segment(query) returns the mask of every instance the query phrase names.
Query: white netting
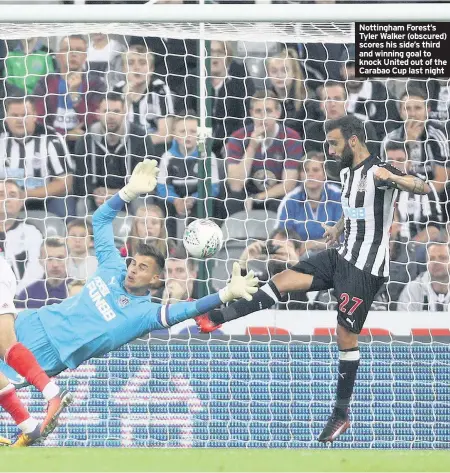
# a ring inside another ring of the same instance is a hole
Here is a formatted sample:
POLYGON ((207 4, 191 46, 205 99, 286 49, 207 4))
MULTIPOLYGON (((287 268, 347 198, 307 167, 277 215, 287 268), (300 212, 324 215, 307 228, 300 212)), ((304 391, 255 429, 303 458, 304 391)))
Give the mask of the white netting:
POLYGON ((52 33, 60 36, 74 34, 87 34, 99 31, 106 34, 113 34, 145 36, 150 33, 155 36, 164 37, 168 35, 175 39, 197 39, 201 36, 208 40, 236 40, 236 38, 243 38, 247 41, 292 41, 313 42, 330 41, 338 43, 354 43, 354 23, 276 23, 249 23, 204 23, 204 30, 199 23, 114 23, 110 24, 98 23, 33 23, 25 25, 21 25, 10 23, 0 23, 0 37, 6 38, 17 39, 39 35, 44 31, 52 31, 52 33))
MULTIPOLYGON (((440 448, 448 444, 448 309, 448 249, 445 243, 426 250, 426 238, 446 240, 446 178, 441 176, 447 162, 448 82, 433 80, 357 81, 354 77, 353 22, 303 22, 296 9, 295 22, 259 23, 66 23, 0 23, 0 58, 3 50, 0 114, 5 114, 0 142, 1 172, 28 190, 27 209, 22 211, 15 183, 7 183, 7 204, 0 206, 0 222, 4 224, 3 249, 19 280, 19 306, 35 307, 67 297, 67 280, 84 280, 95 272, 96 262, 88 232, 93 213, 106 197, 119 190, 138 161, 151 155, 160 160, 161 175, 156 194, 129 207, 114 222, 116 244, 124 256, 135 251, 137 242, 152 242, 168 256, 178 256, 175 248, 190 217, 210 216, 222 226, 227 243, 203 271, 176 260, 168 263, 167 276, 175 282, 154 291, 155 297, 172 302, 225 286, 233 261, 247 262, 264 279, 323 246, 320 222, 337 222, 342 212, 336 162, 326 155, 324 120, 352 113, 365 121, 370 149, 414 170, 426 172, 436 181, 441 200, 435 195, 420 201, 404 194, 398 204, 398 222, 393 230, 391 279, 373 305, 363 334, 362 363, 353 406, 354 430, 342 440, 345 448, 440 448), (409 95, 422 101, 419 122, 429 104, 427 131, 434 136, 433 144, 420 139, 404 147, 402 108, 409 95), (255 151, 257 164, 240 174, 236 165, 256 123, 263 121, 266 132, 275 134, 255 151), (183 115, 201 116, 213 135, 207 141, 208 165, 196 145, 199 122, 183 115), (53 235, 61 238, 48 241, 40 253, 43 241, 53 235), (427 258, 437 263, 427 270, 427 258), (395 311, 401 293, 403 305, 395 311), (204 175, 212 177, 205 187, 204 175), (206 203, 197 207, 206 193, 206 203)), ((293 295, 271 312, 259 313, 224 326, 206 342, 190 322, 150 336, 150 342, 140 340, 102 359, 95 359, 61 378, 76 393, 76 405, 62 421, 63 427, 48 442, 53 445, 98 446, 316 447, 315 439, 328 415, 334 397, 336 352, 333 338, 337 301, 332 291, 293 295)), ((35 392, 22 394, 33 412, 39 412, 42 400, 35 392)), ((0 425, 12 431, 6 415, 0 425)), ((83 285, 71 284, 70 291, 79 290, 83 285)))

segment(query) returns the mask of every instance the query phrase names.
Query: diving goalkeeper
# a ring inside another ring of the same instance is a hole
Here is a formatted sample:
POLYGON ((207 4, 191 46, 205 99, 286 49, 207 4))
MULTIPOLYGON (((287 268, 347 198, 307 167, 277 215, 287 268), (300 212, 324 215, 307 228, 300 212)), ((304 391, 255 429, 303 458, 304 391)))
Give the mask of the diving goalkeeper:
MULTIPOLYGON (((257 289, 258 280, 251 273, 242 278, 238 262, 233 269, 233 275, 228 285, 217 293, 206 296, 196 301, 182 302, 171 305, 163 305, 151 302, 149 295, 150 288, 158 282, 165 263, 163 255, 153 247, 142 244, 127 267, 115 246, 112 223, 117 213, 140 194, 151 192, 156 187, 158 171, 156 161, 146 160, 136 166, 128 184, 118 193, 101 206, 93 215, 93 226, 95 250, 98 261, 98 269, 79 294, 60 303, 33 310, 26 310, 19 313, 15 323, 15 329, 18 341, 32 352, 43 369, 50 376, 54 376, 69 368, 73 369, 92 357, 99 357, 127 343, 152 331, 165 328, 207 312, 227 302, 241 298, 250 300, 257 289)), ((0 369, 17 387, 24 381, 7 364, 0 364, 0 369)))

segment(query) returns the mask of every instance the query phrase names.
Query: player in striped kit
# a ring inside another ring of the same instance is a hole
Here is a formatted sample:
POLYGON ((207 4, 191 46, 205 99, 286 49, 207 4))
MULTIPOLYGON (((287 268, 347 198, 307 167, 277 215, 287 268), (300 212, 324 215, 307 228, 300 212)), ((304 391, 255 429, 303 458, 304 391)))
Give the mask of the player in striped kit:
POLYGON ((339 300, 336 332, 339 351, 339 372, 335 407, 318 439, 321 442, 332 442, 350 426, 348 410, 360 360, 358 337, 375 296, 389 275, 389 235, 398 189, 420 194, 430 193, 429 185, 418 177, 406 175, 393 166, 382 162, 379 157, 371 155, 366 146, 364 123, 353 116, 347 116, 326 123, 328 151, 340 161, 341 171, 343 217, 333 227, 324 225, 324 237, 329 245, 338 243, 343 233, 344 237, 340 248, 331 248, 317 254, 276 275, 254 295, 251 301, 238 301, 221 310, 196 318, 200 330, 210 332, 221 324, 259 310, 270 308, 280 300, 282 294, 294 291, 315 291, 334 288, 339 300))

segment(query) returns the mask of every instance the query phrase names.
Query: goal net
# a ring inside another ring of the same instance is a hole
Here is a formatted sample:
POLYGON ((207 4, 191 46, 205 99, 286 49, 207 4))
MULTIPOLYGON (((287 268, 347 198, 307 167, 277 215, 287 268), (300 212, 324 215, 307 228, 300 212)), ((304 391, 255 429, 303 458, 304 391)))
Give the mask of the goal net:
MULTIPOLYGON (((0 113, 4 125, 0 135, 1 178, 0 191, 3 252, 18 277, 18 307, 35 308, 74 295, 97 268, 89 229, 95 209, 124 185, 136 163, 154 155, 162 169, 155 194, 128 206, 114 222, 116 243, 123 256, 133 255, 139 242, 154 244, 168 257, 164 285, 152 291, 153 298, 172 303, 218 290, 226 284, 234 260, 255 271, 263 282, 292 263, 324 248, 322 223, 334 224, 341 216, 339 168, 325 146, 324 121, 351 113, 364 121, 370 150, 409 172, 427 171, 435 182, 434 194, 417 198, 401 194, 392 231, 390 279, 376 298, 361 336, 361 364, 351 409, 352 427, 339 444, 342 448, 443 448, 448 446, 449 312, 446 178, 441 178, 448 159, 447 129, 449 103, 448 80, 395 78, 363 80, 355 78, 354 20, 382 20, 388 9, 377 5, 357 5, 365 11, 357 18, 349 5, 328 5, 311 11, 311 5, 199 6, 119 6, 42 7, 36 5, 3 7, 0 28, 0 113), (192 218, 211 217, 224 229, 225 245, 208 262, 187 260, 179 249, 183 230, 192 218), (417 103, 419 128, 435 135, 433 145, 418 136, 405 148, 404 125, 408 99, 417 103), (26 201, 18 200, 25 189, 26 201)), ((307 294, 294 293, 276 307, 229 323, 210 335, 199 334, 193 320, 135 341, 103 358, 90 360, 76 370, 62 373, 58 381, 75 393, 75 403, 45 444, 51 446, 154 447, 230 447, 313 448, 334 402, 338 352, 334 339, 338 301, 332 290, 307 294)), ((24 388, 19 395, 38 418, 44 410, 40 393, 24 388)), ((14 428, 3 411, 0 415, 1 435, 13 435, 14 428)), ((423 4, 411 8, 411 21, 428 18, 423 4)))

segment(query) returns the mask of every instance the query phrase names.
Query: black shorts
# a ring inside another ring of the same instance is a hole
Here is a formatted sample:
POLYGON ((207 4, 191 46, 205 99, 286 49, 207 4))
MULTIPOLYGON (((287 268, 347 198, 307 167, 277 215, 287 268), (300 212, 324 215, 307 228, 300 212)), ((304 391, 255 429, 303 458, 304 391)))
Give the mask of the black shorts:
POLYGON ((301 261, 291 268, 292 270, 314 276, 310 291, 319 291, 334 288, 338 299, 338 324, 357 334, 361 332, 369 310, 376 295, 387 278, 372 275, 357 268, 341 257, 336 249, 329 249, 314 255, 307 260, 301 261))

